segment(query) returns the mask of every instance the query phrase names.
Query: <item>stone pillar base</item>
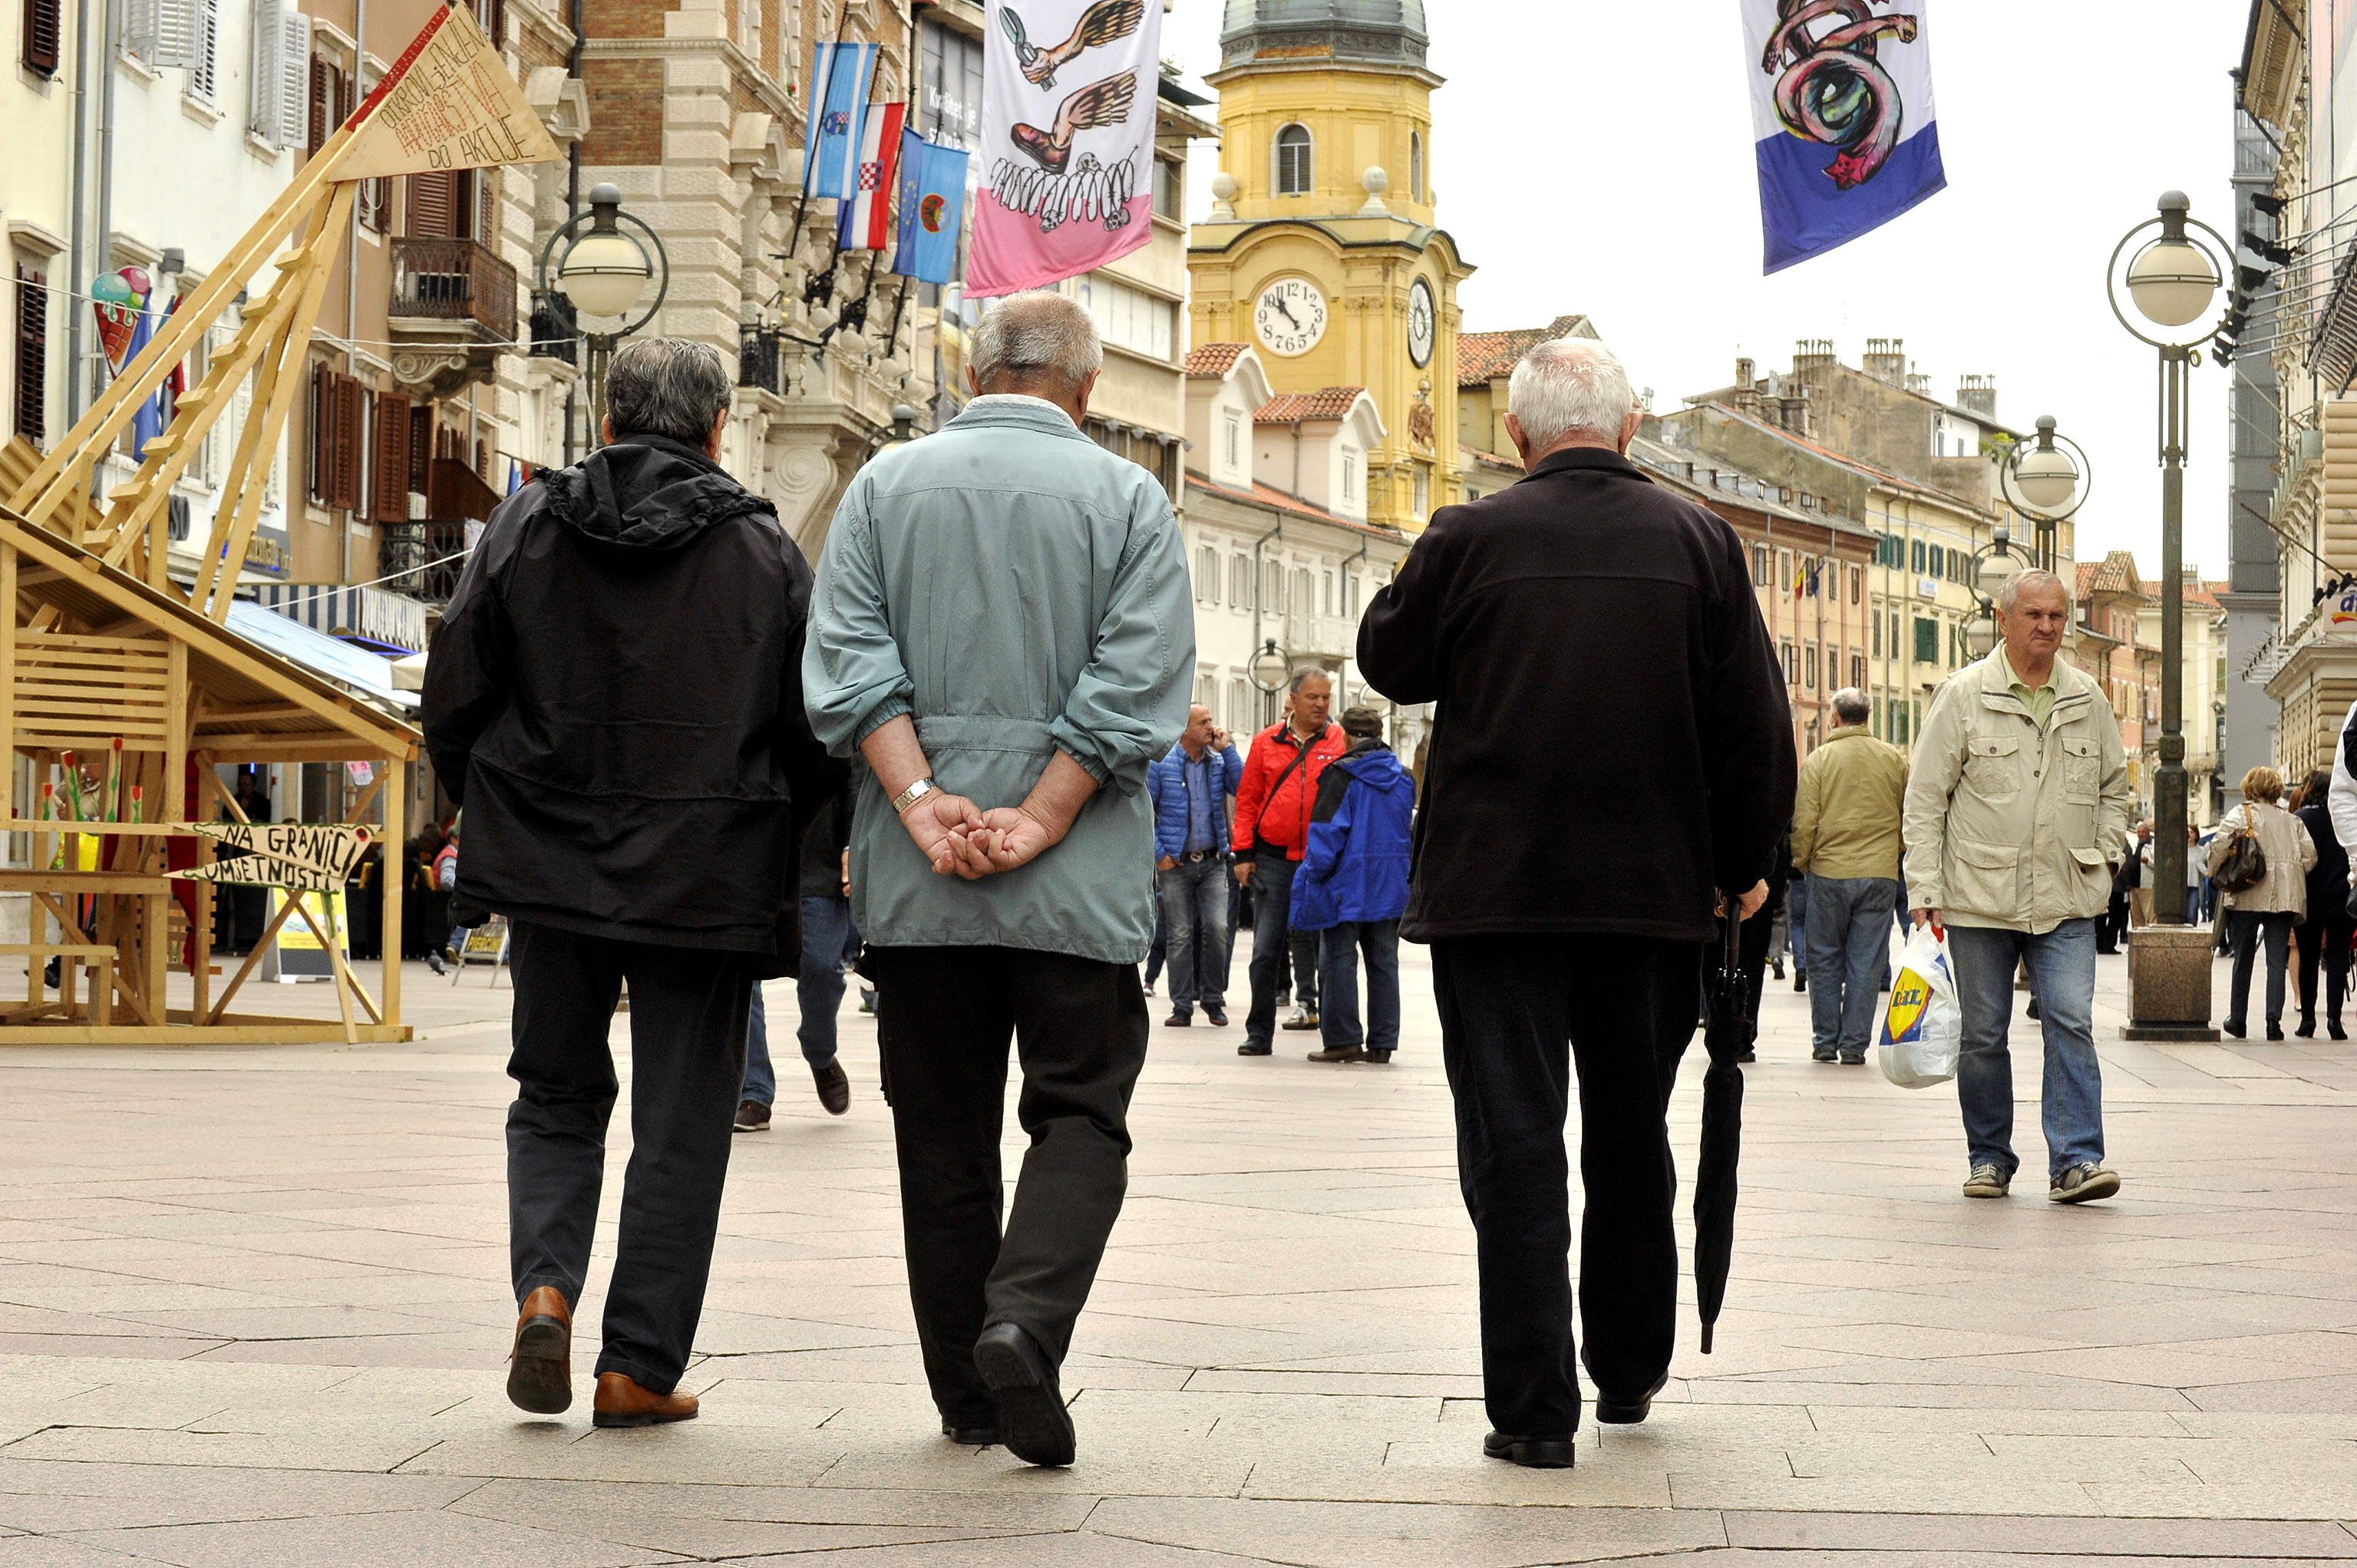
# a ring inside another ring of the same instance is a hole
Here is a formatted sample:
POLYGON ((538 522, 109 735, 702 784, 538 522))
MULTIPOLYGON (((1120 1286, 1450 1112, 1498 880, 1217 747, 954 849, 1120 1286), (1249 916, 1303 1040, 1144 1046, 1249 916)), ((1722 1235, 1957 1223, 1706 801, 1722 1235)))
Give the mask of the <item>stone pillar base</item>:
POLYGON ((2128 996, 2130 1023, 2120 1031, 2124 1039, 2174 1042, 2215 1042, 2222 1036, 2210 1023, 2214 934, 2204 927, 2154 925, 2136 928, 2130 933, 2128 996))

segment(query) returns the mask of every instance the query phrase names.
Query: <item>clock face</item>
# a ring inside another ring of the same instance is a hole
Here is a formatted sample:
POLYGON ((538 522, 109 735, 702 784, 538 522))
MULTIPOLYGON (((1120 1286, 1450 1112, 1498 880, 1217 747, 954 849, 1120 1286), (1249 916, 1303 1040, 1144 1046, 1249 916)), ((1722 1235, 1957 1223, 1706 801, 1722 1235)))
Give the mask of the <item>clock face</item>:
POLYGON ((1254 305, 1254 320, 1258 339, 1270 352, 1284 357, 1297 357, 1312 349, 1321 338, 1328 321, 1328 304, 1316 286, 1305 279, 1291 276, 1270 283, 1260 294, 1254 305))
POLYGON ((1429 365, 1434 351, 1436 327, 1436 313, 1433 293, 1426 280, 1418 276, 1411 285, 1407 317, 1407 337, 1412 361, 1419 370, 1429 365))

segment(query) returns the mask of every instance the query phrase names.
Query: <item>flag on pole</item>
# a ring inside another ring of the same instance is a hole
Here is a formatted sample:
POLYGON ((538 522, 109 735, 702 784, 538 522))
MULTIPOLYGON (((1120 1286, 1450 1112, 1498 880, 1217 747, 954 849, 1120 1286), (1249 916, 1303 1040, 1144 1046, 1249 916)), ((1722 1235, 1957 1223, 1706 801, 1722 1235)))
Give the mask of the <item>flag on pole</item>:
MULTIPOLYGON (((132 456, 135 462, 143 458, 145 444, 162 433, 166 425, 161 408, 164 393, 160 391, 139 403, 134 417, 132 456)), ((126 362, 144 351, 155 335, 156 317, 143 299, 135 323, 126 362)))
POLYGON ((983 184, 975 198, 974 235, 966 268, 966 292, 978 298, 1048 285, 1111 262, 1149 242, 1161 7, 1140 0, 1025 0, 1020 14, 1005 0, 991 0, 984 46, 983 184))
POLYGON ((1742 0, 1764 238, 1764 272, 1772 273, 1837 247, 1890 220, 1945 188, 1928 62, 1926 0, 1742 0))
POLYGON ((841 202, 837 249, 841 251, 880 251, 889 243, 889 211, 896 181, 896 166, 902 152, 902 131, 907 105, 901 102, 866 105, 853 192, 841 202))
POLYGON ((814 51, 808 110, 813 126, 806 138, 803 192, 806 197, 849 199, 857 193, 857 162, 862 143, 863 120, 879 46, 872 43, 820 44, 814 51))
POLYGON ((899 157, 899 242, 890 271, 928 284, 945 285, 954 277, 969 158, 964 151, 933 144, 904 129, 899 157))

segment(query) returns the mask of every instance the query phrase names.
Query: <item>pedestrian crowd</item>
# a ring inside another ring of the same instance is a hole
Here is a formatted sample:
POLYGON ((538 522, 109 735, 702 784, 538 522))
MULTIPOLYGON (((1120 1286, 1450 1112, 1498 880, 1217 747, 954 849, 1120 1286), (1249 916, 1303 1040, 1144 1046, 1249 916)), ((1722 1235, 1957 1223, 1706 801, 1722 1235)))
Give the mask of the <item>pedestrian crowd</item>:
MULTIPOLYGON (((1334 672, 1297 669, 1268 725, 1236 744, 1189 694, 1195 667, 1190 586, 1168 495, 1082 432, 1103 353, 1086 308, 1039 292, 1001 300, 972 335, 969 403, 942 430, 867 462, 840 499, 816 566, 716 460, 733 392, 718 354, 681 339, 637 341, 609 367, 604 446, 497 508, 445 614, 425 682, 426 746, 467 824, 431 869, 461 928, 506 918, 515 984, 507 1144, 514 1332, 507 1389, 525 1411, 564 1412, 619 1083, 608 1036, 628 987, 631 1143, 595 1371, 594 1423, 627 1427, 694 1417, 683 1380, 704 1302, 733 1133, 768 1127, 778 1092, 759 982, 796 979, 800 1047, 824 1111, 851 1104, 834 1029, 850 968, 872 987, 919 1348, 944 1437, 1062 1466, 1077 1454, 1060 1373, 1120 1208, 1157 981, 1170 1029, 1226 1026, 1235 935, 1252 932, 1240 1056, 1270 1057, 1279 1030, 1318 1031, 1314 1062, 1384 1066, 1401 1047, 1400 940, 1428 945, 1464 1200, 1476 1235, 1488 1455, 1525 1466, 1571 1466, 1587 1378, 1599 1422, 1644 1422, 1674 1349, 1679 1264, 1667 1111, 1718 945, 1750 1058, 1760 984, 1789 942, 1819 1063, 1866 1062, 1897 933, 1942 932, 1963 1018, 1958 1082, 1971 1197, 2004 1197, 2017 1171, 2009 1038, 2019 974, 2041 1034, 2049 1197, 2072 1203, 2111 1196, 2092 1017, 2095 957, 2152 898, 2117 724, 2094 682, 2056 657, 2071 621, 2069 589, 2045 571, 2018 573, 1997 596, 2003 642, 1933 696, 1910 760, 1872 735, 1865 693, 1835 695, 1835 727, 1803 762, 1740 540, 1721 518, 1654 482, 1626 456, 1643 413, 1620 361, 1593 339, 1539 344, 1512 371, 1504 424, 1526 478, 1437 512, 1361 622, 1356 662, 1372 693, 1436 714, 1410 768, 1371 703, 1335 707, 1334 672), (1575 1343, 1566 1120, 1577 1095, 1583 1191, 1575 1343), (1011 1047, 1027 1146, 1008 1197, 999 1159, 1011 1047)), ((2269 1034, 2280 1033, 2288 941, 2299 941, 2305 1034, 2320 959, 2338 1039, 2351 946, 2335 823, 2357 830, 2357 787, 2343 760, 2284 807, 2282 779, 2260 768, 2201 856, 2235 954, 2234 1032, 2262 951, 2269 1034)))

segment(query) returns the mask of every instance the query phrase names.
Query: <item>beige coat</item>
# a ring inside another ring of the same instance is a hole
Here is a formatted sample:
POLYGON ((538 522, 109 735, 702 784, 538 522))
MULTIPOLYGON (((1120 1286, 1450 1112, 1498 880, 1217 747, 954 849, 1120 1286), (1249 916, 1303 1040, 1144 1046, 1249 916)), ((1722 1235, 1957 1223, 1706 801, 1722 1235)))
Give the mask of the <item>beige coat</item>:
POLYGON ((1897 748, 1873 737, 1864 725, 1838 727, 1802 763, 1792 832, 1793 869, 1833 879, 1898 878, 1901 842, 1901 813, 1908 766, 1897 748))
POLYGON ((1915 744, 1904 809, 1909 908, 1936 908, 1949 924, 2046 933, 2066 920, 2104 914, 2134 802, 2117 723, 2093 679, 2058 660, 2053 669, 2056 703, 2044 731, 2011 691, 2000 648, 1950 677, 1934 694, 1915 744))
POLYGON ((2267 875, 2255 886, 2242 893, 2223 893, 2227 908, 2257 912, 2288 912, 2298 918, 2306 918, 2305 876, 2317 861, 2317 850, 2306 824, 2278 803, 2253 804, 2247 801, 2235 806, 2222 820, 2209 848, 2206 869, 2214 875, 2234 837, 2255 812, 2255 833, 2267 863, 2267 875))

